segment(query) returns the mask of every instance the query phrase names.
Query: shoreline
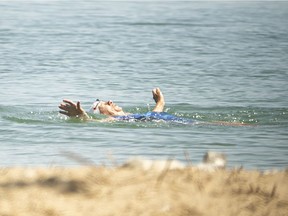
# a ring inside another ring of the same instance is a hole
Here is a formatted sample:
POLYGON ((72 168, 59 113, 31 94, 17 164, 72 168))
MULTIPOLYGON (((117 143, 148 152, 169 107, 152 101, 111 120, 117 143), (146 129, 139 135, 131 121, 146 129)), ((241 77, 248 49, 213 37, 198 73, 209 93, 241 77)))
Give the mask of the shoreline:
POLYGON ((162 168, 125 165, 118 167, 93 166, 36 168, 24 167, 9 167, 0 169, 0 216, 35 215, 60 216, 83 215, 177 215, 219 215, 223 216, 227 215, 273 215, 282 216, 287 215, 288 209, 288 170, 268 171, 264 172, 239 168, 231 169, 218 169, 208 170, 193 166, 179 167, 165 164, 162 168))

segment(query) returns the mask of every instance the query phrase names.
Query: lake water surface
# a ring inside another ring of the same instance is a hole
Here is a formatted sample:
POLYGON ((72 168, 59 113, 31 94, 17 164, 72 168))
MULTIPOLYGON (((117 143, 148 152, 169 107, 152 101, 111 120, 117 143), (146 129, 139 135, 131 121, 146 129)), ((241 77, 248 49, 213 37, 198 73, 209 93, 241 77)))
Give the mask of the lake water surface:
POLYGON ((230 167, 243 165, 247 169, 282 169, 288 166, 288 28, 288 2, 131 2, 79 1, 58 0, 52 1, 0 1, 0 2, 0 166, 63 166, 80 165, 76 160, 71 158, 72 153, 85 158, 96 164, 120 163, 134 156, 141 156, 153 159, 162 159, 173 158, 186 162, 185 153, 188 154, 193 163, 198 163, 207 151, 225 152, 230 167), (95 99, 112 100, 130 112, 146 112, 152 109, 154 103, 151 92, 154 87, 160 87, 164 94, 166 101, 165 111, 178 116, 207 122, 220 121, 249 123, 253 126, 238 127, 210 125, 193 125, 159 122, 118 122, 108 123, 72 121, 58 113, 58 106, 64 97, 80 102, 87 111, 95 99))

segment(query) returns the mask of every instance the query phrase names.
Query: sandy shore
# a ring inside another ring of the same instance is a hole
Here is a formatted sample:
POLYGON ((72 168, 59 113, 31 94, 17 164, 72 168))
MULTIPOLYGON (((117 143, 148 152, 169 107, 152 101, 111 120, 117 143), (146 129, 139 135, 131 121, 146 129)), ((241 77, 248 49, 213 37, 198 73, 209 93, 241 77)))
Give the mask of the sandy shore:
POLYGON ((288 171, 268 172, 249 171, 240 169, 227 170, 205 171, 190 167, 170 170, 166 169, 161 170, 149 169, 144 170, 138 167, 122 167, 114 168, 85 166, 74 168, 1 168, 0 173, 0 216, 30 216, 37 215, 58 216, 121 215, 151 215, 155 216, 168 215, 188 216, 193 215, 217 215, 221 216, 250 215, 256 216, 271 215, 275 216, 288 215, 288 171))

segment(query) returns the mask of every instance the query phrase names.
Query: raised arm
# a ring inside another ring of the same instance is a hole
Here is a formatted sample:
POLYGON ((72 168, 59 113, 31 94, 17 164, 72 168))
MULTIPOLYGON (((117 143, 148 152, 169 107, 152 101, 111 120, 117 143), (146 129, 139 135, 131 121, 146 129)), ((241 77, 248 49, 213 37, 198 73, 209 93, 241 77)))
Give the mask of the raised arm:
POLYGON ((62 103, 59 105, 60 113, 73 118, 77 118, 85 120, 89 119, 89 117, 87 113, 85 111, 81 106, 79 101, 76 103, 70 100, 64 99, 62 103))

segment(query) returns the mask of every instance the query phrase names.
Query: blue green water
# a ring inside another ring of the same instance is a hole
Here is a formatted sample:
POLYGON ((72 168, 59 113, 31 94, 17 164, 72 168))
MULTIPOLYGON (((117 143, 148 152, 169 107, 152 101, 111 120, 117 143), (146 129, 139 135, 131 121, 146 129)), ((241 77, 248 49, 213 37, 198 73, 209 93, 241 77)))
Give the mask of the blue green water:
POLYGON ((56 0, 52 1, 0 1, 0 3, 0 166, 64 166, 79 165, 79 163, 63 154, 63 151, 72 152, 97 164, 119 163, 134 156, 142 156, 153 159, 173 158, 186 162, 184 151, 194 163, 200 162, 206 151, 225 152, 230 167, 243 165, 245 168, 256 169, 286 168, 288 163, 288 60, 288 2, 121 2, 56 0), (244 127, 175 124, 160 122, 121 122, 107 123, 70 121, 58 113, 58 105, 63 98, 81 101, 86 111, 97 97, 103 100, 112 100, 130 112, 146 112, 154 106, 151 91, 155 87, 161 87, 166 100, 165 111, 178 116, 207 122, 220 121, 249 123, 254 126, 244 127))

